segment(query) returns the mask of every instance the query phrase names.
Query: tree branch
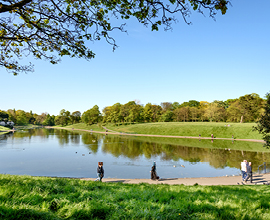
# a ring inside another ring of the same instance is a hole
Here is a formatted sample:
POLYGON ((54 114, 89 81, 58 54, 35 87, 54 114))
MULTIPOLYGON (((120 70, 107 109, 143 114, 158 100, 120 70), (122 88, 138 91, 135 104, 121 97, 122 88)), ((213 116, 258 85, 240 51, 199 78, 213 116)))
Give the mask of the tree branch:
POLYGON ((25 5, 31 2, 33 0, 23 0, 21 1, 11 5, 7 5, 3 4, 0 3, 0 13, 2 13, 14 10, 14 9, 23 7, 25 5))

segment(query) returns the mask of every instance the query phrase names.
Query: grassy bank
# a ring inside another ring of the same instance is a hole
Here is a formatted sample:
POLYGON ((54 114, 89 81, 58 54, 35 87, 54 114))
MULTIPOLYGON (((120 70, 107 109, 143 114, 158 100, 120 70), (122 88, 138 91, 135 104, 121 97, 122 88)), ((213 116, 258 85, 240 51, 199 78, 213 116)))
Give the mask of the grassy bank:
POLYGON ((7 131, 11 129, 3 126, 0 126, 0 135, 8 133, 4 131, 7 131))
POLYGON ((104 132, 105 130, 101 127, 103 126, 95 124, 91 125, 87 125, 84 123, 80 123, 71 125, 65 126, 58 125, 60 126, 54 126, 57 127, 63 127, 73 129, 71 128, 77 129, 90 130, 92 129, 94 131, 100 131, 104 132))
POLYGON ((263 152, 270 152, 270 149, 263 147, 263 143, 258 142, 240 141, 222 140, 214 140, 212 143, 212 140, 199 139, 179 138, 175 138, 153 137, 142 137, 126 136, 122 136, 122 138, 144 142, 153 143, 157 143, 165 146, 166 148, 166 145, 172 145, 188 147, 204 148, 219 149, 225 149, 246 151, 263 152))
POLYGON ((116 126, 112 124, 105 125, 106 127, 112 130, 120 132, 129 133, 145 134, 162 135, 185 136, 189 136, 198 137, 200 133, 201 137, 211 137, 211 134, 218 138, 232 138, 232 134, 236 139, 256 139, 261 140, 262 136, 256 131, 252 131, 252 128, 257 124, 253 123, 219 123, 213 122, 215 123, 205 122, 160 122, 156 123, 148 123, 125 125, 116 126))
POLYGON ((204 186, 164 185, 138 184, 106 183, 79 180, 75 179, 52 178, 4 175, 0 174, 0 219, 247 219, 270 219, 270 203, 269 201, 270 191, 269 187, 265 185, 249 186, 204 186))
POLYGON ((18 125, 13 127, 17 130, 30 129, 41 128, 44 126, 40 125, 36 125, 29 124, 25 125, 18 125))

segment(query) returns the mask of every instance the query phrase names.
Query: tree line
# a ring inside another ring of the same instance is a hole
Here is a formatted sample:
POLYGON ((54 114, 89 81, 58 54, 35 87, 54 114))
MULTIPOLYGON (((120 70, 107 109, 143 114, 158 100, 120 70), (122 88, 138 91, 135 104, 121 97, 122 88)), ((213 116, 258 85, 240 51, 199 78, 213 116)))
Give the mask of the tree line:
POLYGON ((32 113, 32 111, 28 112, 21 110, 9 109, 6 111, 0 109, 0 121, 13 121, 17 125, 23 125, 28 124, 53 126, 54 125, 60 125, 64 126, 69 124, 73 124, 82 122, 88 125, 99 123, 112 123, 116 124, 123 123, 163 122, 245 122, 256 122, 264 112, 264 107, 267 101, 255 93, 248 94, 235 99, 229 99, 225 101, 220 101, 216 100, 210 103, 205 101, 201 101, 191 100, 187 102, 180 103, 176 102, 163 102, 158 105, 150 103, 143 105, 135 101, 131 101, 125 104, 115 103, 114 105, 105 107, 100 113, 99 107, 96 105, 82 114, 80 111, 70 112, 64 109, 60 111, 59 115, 55 116, 47 113, 43 113, 40 115, 32 113))

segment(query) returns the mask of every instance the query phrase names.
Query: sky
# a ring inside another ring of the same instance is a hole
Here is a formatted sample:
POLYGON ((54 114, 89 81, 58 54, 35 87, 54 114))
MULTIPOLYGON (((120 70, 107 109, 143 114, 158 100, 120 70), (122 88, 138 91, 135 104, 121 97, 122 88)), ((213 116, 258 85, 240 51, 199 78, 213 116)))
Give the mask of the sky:
POLYGON ((173 31, 165 31, 161 28, 157 33, 133 20, 127 21, 126 29, 129 33, 115 32, 113 35, 119 47, 113 52, 112 47, 104 41, 90 42, 88 47, 96 53, 96 57, 89 61, 82 59, 65 57, 59 64, 53 65, 45 61, 28 58, 35 66, 35 71, 27 74, 21 73, 15 77, 4 69, 0 67, 0 110, 18 109, 39 114, 46 112, 52 115, 58 115, 62 108, 71 112, 78 111, 82 113, 95 105, 99 106, 100 112, 105 107, 119 103, 124 104, 130 101, 139 100, 140 104, 152 103, 160 105, 161 102, 185 102, 190 100, 207 101, 234 99, 247 94, 258 93, 263 99, 266 93, 270 91, 270 18, 269 10, 270 6, 270 0, 261 0, 255 3, 245 0, 231 0, 232 4, 225 15, 218 13, 215 20, 194 11, 188 19, 193 25, 188 25, 179 17, 178 22, 172 25, 173 31))

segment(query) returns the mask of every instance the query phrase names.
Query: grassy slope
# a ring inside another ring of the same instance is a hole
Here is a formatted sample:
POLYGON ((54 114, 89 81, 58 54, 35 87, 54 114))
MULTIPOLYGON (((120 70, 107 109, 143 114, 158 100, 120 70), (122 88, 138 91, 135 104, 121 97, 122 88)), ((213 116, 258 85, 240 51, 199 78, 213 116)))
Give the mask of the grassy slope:
POLYGON ((8 132, 3 132, 1 131, 9 130, 11 129, 6 127, 0 126, 0 132, 1 130, 0 135, 7 133, 8 132))
POLYGON ((61 127, 70 128, 79 129, 90 130, 92 129, 94 131, 100 131, 104 132, 105 130, 101 127, 95 124, 91 125, 87 125, 83 123, 77 123, 79 124, 75 124, 66 126, 54 126, 57 127, 61 127))
POLYGON ((270 219, 270 204, 269 199, 270 193, 270 189, 267 185, 245 186, 203 186, 165 185, 138 184, 106 183, 87 181, 72 179, 37 177, 4 175, 0 175, 0 219, 111 219, 237 219, 270 219))
POLYGON ((214 137, 221 138, 232 138, 232 134, 236 139, 256 139, 261 140, 262 136, 256 131, 252 131, 252 127, 256 125, 255 123, 229 123, 230 125, 229 127, 224 125, 228 125, 228 123, 221 123, 199 122, 160 122, 158 123, 148 123, 125 125, 116 126, 112 125, 106 125, 106 127, 110 129, 115 131, 128 133, 149 134, 162 135, 185 136, 191 136, 198 137, 200 133, 202 137, 211 137, 211 134, 214 134, 214 137))

